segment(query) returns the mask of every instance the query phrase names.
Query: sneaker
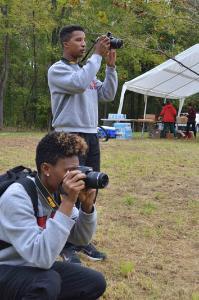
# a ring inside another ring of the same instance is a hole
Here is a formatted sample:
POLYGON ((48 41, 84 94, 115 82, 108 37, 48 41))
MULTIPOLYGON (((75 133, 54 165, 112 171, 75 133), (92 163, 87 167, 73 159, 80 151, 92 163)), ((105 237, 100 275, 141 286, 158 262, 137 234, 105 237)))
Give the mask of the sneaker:
POLYGON ((79 251, 87 256, 90 260, 95 261, 100 261, 105 260, 107 256, 106 255, 105 253, 101 252, 98 251, 93 244, 89 243, 91 244, 89 244, 85 246, 80 246, 76 247, 76 250, 79 251))
POLYGON ((76 263, 81 264, 81 262, 79 258, 76 253, 76 249, 75 246, 71 245, 69 246, 65 246, 61 253, 60 254, 60 255, 64 262, 72 263, 76 263))

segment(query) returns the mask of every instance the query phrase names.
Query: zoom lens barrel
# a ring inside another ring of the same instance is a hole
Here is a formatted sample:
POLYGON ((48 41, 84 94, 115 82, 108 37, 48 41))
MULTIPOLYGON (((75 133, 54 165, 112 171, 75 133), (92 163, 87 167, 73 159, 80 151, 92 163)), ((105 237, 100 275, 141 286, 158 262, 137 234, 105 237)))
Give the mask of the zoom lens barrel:
POLYGON ((107 174, 100 172, 98 172, 92 171, 92 168, 85 166, 79 166, 78 169, 79 170, 86 175, 85 182, 86 187, 89 188, 100 189, 104 188, 108 185, 109 181, 109 178, 107 174))

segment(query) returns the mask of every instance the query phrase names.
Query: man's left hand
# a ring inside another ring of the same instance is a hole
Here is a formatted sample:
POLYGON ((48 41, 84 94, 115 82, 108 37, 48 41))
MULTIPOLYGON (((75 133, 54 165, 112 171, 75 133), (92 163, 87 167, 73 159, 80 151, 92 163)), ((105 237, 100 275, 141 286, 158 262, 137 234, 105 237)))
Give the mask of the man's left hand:
POLYGON ((79 199, 81 203, 81 207, 83 211, 87 213, 91 213, 93 210, 93 205, 95 201, 96 195, 96 189, 86 189, 82 190, 79 194, 79 199))
POLYGON ((114 49, 110 49, 106 58, 106 64, 110 67, 115 67, 116 57, 116 50, 114 49))

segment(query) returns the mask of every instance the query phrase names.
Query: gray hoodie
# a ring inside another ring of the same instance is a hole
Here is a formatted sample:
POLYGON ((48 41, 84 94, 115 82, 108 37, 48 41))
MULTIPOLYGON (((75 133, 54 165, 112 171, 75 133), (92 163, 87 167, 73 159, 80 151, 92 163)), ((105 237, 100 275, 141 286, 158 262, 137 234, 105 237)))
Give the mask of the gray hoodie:
POLYGON ((97 133, 98 119, 98 101, 113 101, 117 90, 118 81, 117 78, 117 73, 114 67, 106 67, 106 74, 104 82, 102 82, 96 78, 96 75, 99 70, 101 65, 102 57, 97 54, 93 54, 87 62, 82 68, 77 64, 68 63, 68 64, 61 60, 52 65, 49 69, 48 74, 48 81, 51 97, 51 103, 53 118, 52 125, 56 131, 74 132, 93 133, 97 133))
POLYGON ((38 206, 39 214, 38 219, 46 219, 46 224, 43 228, 39 226, 35 217, 31 200, 29 196, 22 185, 18 183, 14 183, 6 190, 0 198, 0 239, 13 245, 3 250, 0 250, 0 264, 30 266, 49 269, 53 264, 63 248, 67 240, 74 244, 79 245, 87 244, 89 243, 96 228, 96 210, 90 214, 86 214, 80 209, 76 221, 57 210, 53 218, 50 218, 52 210, 39 193, 38 196, 38 206))

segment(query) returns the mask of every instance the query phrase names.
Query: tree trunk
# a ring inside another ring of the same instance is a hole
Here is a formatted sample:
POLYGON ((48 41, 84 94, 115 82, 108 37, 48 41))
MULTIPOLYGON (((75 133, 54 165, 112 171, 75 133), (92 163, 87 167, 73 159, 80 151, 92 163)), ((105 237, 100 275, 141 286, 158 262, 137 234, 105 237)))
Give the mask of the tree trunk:
POLYGON ((36 45, 36 39, 35 22, 35 12, 33 9, 33 75, 32 92, 31 99, 30 99, 33 104, 34 109, 33 112, 32 120, 33 124, 35 124, 36 114, 36 110, 35 105, 37 101, 37 90, 38 72, 37 60, 36 45))
POLYGON ((3 49, 4 53, 2 65, 2 70, 0 76, 0 129, 4 128, 3 127, 3 108, 4 98, 6 87, 6 85, 8 77, 8 69, 9 65, 8 61, 9 43, 9 36, 7 33, 4 37, 3 49))
POLYGON ((32 73, 33 71, 32 78, 32 83, 30 89, 30 93, 27 99, 25 104, 23 113, 26 124, 30 127, 35 125, 36 115, 36 113, 37 93, 38 73, 37 56, 36 40, 35 19, 35 12, 33 9, 32 14, 33 21, 32 28, 32 51, 33 49, 32 57, 32 73))

